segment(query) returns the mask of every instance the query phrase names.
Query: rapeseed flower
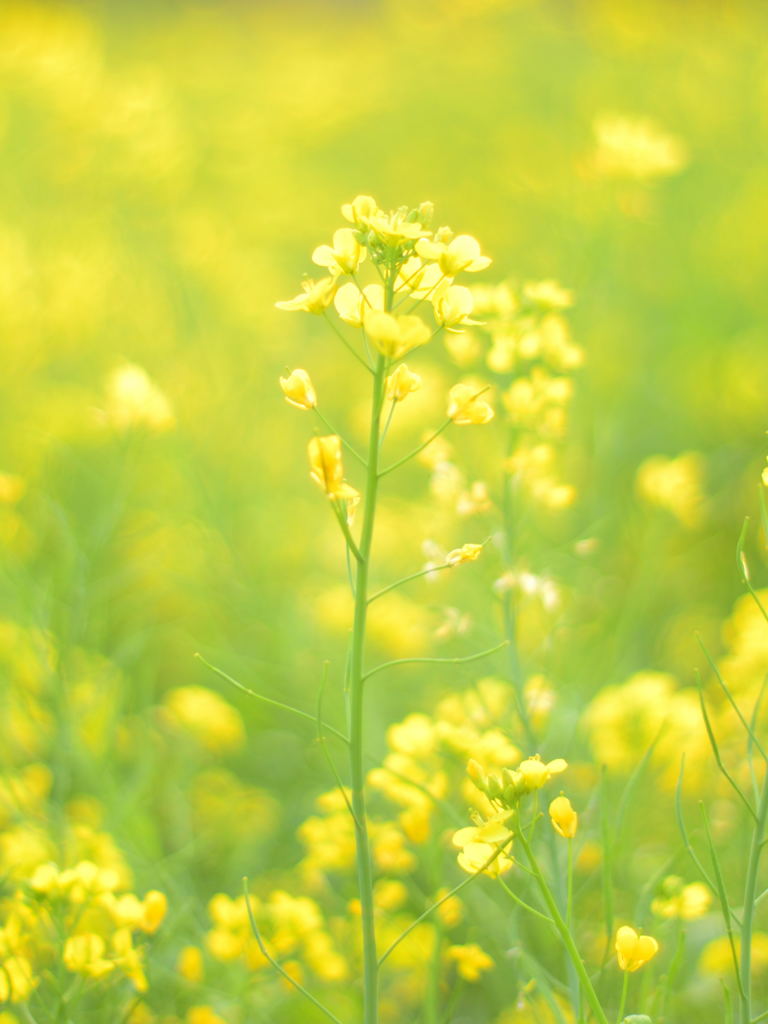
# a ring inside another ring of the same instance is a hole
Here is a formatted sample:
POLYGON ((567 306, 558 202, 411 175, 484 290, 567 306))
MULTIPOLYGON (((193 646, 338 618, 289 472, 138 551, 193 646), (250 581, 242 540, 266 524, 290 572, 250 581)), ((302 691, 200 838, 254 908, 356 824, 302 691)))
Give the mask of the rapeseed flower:
POLYGON ((400 359, 414 348, 424 345, 430 340, 432 333, 427 324, 416 315, 395 315, 375 309, 365 309, 363 315, 363 324, 367 336, 376 349, 389 359, 400 359))
POLYGON ((659 945, 656 939, 648 935, 640 935, 631 926, 623 926, 618 929, 615 942, 615 949, 620 969, 627 972, 634 972, 651 960, 658 953, 659 945))
POLYGON ((419 375, 410 371, 403 362, 386 378, 386 399, 395 402, 401 402, 410 394, 422 387, 422 380, 419 375))
POLYGON ((447 415, 456 425, 479 425, 488 423, 494 416, 494 409, 482 396, 489 388, 479 387, 476 383, 465 381, 455 385, 450 389, 448 400, 447 415))
POLYGON ((292 405, 300 409, 307 410, 314 408, 317 404, 317 396, 308 373, 303 369, 297 368, 286 377, 279 377, 280 385, 287 401, 292 405))
POLYGON ((558 834, 565 838, 572 839, 576 834, 578 823, 578 814, 573 808, 568 798, 561 794, 549 804, 549 814, 553 827, 558 834))
POLYGON ((452 277, 461 272, 477 272, 486 269, 492 262, 490 258, 482 255, 480 243, 473 237, 468 235, 458 235, 447 242, 443 241, 422 239, 416 243, 416 253, 424 259, 436 262, 446 277, 452 277))
POLYGON ((359 242, 357 231, 349 228, 342 228, 333 233, 333 246, 323 245, 316 248, 312 255, 312 261, 317 265, 327 269, 332 275, 343 275, 354 274, 367 256, 366 248, 359 242))
POLYGON ((312 438, 309 442, 308 449, 311 477, 331 499, 355 503, 359 500, 359 493, 344 481, 341 438, 336 434, 312 438))
POLYGON ((317 314, 323 313, 333 301, 337 288, 337 279, 331 276, 318 280, 308 279, 302 282, 302 292, 292 299, 280 301, 275 303, 276 308, 287 311, 302 311, 317 314))
POLYGON ((478 944, 473 943, 464 945, 451 945, 446 951, 445 955, 447 960, 455 962, 458 974, 464 981, 475 982, 479 981, 483 973, 491 969, 496 965, 494 961, 478 944))

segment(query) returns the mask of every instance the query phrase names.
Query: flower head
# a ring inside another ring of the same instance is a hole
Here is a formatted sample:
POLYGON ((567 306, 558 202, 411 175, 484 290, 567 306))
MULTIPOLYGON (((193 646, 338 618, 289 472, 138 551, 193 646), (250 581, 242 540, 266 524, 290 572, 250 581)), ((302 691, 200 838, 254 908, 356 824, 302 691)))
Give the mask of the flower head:
POLYGON ((333 234, 333 246, 323 245, 316 248, 312 255, 312 260, 316 265, 326 268, 332 275, 354 274, 366 257, 366 248, 359 242, 357 232, 351 228, 340 228, 333 234))
POLYGON ((408 395, 422 387, 422 380, 420 376, 410 371, 403 362, 386 379, 386 399, 395 402, 403 401, 408 395))
POLYGON ((492 263, 491 259, 482 255, 480 244, 474 237, 467 235, 459 235, 448 242, 423 239, 416 243, 416 251, 418 255, 425 259, 437 262, 444 275, 452 277, 461 272, 477 272, 485 269, 492 263))
POLYGON ((337 288, 337 283, 335 277, 327 277, 316 281, 309 279, 302 282, 302 292, 293 298, 275 303, 276 308, 288 311, 303 311, 318 314, 322 313, 332 302, 337 288))
POLYGON ((568 798, 561 794, 549 804, 549 814, 553 827, 557 833, 565 838, 572 839, 576 834, 578 823, 578 814, 573 808, 568 798))
POLYGON ((634 972, 652 959, 658 951, 659 945, 656 939, 648 935, 639 935, 631 926, 622 926, 618 930, 615 942, 615 948, 620 969, 629 972, 634 972))
POLYGON ((482 551, 484 545, 473 543, 467 543, 458 548, 453 550, 447 554, 445 560, 448 565, 455 566, 468 561, 473 561, 477 559, 482 551))
POLYGON ((413 315, 396 316, 379 310, 364 310, 364 326, 369 339, 377 350, 390 359, 399 359, 413 349, 425 344, 430 340, 431 332, 427 324, 417 316, 413 315))
POLYGON ((333 500, 343 500, 354 505, 359 501, 359 493, 344 481, 341 440, 338 434, 311 438, 308 447, 308 453, 310 465, 310 476, 326 493, 333 500))
POLYGON ((298 408, 306 410, 314 408, 317 404, 317 397, 309 375, 305 370, 297 368, 286 377, 279 377, 280 384, 286 399, 290 404, 298 408))
POLYGON ((466 381, 455 385, 450 389, 448 402, 447 415, 456 425, 476 425, 488 423, 494 417, 494 411, 492 407, 483 397, 485 389, 472 382, 466 381))

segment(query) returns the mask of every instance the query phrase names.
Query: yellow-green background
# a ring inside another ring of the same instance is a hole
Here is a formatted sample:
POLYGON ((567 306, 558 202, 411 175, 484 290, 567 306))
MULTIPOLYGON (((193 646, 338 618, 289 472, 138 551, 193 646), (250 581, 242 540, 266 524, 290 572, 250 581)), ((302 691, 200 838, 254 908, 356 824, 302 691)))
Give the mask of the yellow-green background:
MULTIPOLYGON (((733 552, 743 515, 753 512, 768 423, 768 254, 764 227, 768 213, 768 10, 762 2, 449 2, 391 3, 3 3, 0 9, 0 470, 24 477, 28 492, 5 529, 0 605, 5 618, 51 631, 62 651, 96 651, 120 671, 116 714, 148 721, 166 689, 191 683, 224 686, 192 659, 198 649, 259 691, 312 707, 323 658, 340 674, 344 633, 322 627, 322 594, 344 582, 341 553, 323 498, 308 479, 304 444, 315 427, 283 401, 276 378, 297 364, 309 370, 333 419, 357 426, 364 397, 355 367, 316 318, 276 311, 272 303, 295 294, 313 248, 341 224, 339 206, 363 191, 387 208, 432 199, 439 221, 476 236, 495 261, 485 280, 556 278, 577 294, 570 323, 588 358, 579 375, 569 463, 581 496, 565 525, 533 524, 531 565, 564 581, 569 597, 544 666, 560 689, 563 740, 587 697, 641 668, 671 670, 687 683, 700 659, 692 633, 700 628, 718 650, 719 623, 740 591, 733 552), (610 112, 653 120, 685 143, 689 164, 678 174, 650 182, 601 179, 592 168, 594 118, 610 112), (636 467, 646 456, 693 450, 704 456, 706 501, 703 524, 693 532, 639 506, 632 490, 636 467), (178 425, 166 434, 114 435, 95 423, 108 373, 125 360, 142 365, 172 402, 178 425), (572 540, 598 537, 592 559, 573 557, 572 540)), ((192 933, 206 898, 297 854, 291 832, 310 806, 321 764, 308 732, 222 688, 248 718, 249 744, 230 764, 242 777, 280 796, 282 813, 212 856, 198 845, 184 809, 184 781, 200 766, 191 752, 164 774, 149 744, 126 760, 82 750, 62 725, 54 746, 56 805, 84 791, 105 800, 108 827, 130 855, 143 884, 170 887, 185 907, 174 927, 192 933)), ((381 579, 418 566, 431 515, 425 470, 414 468, 391 486, 381 579)), ((471 612, 472 632, 433 653, 465 653, 498 637, 490 588, 499 567, 491 557, 424 600, 471 612)), ((449 678, 427 671, 389 680, 372 699, 378 726, 477 676, 467 668, 449 678)), ((497 486, 500 447, 489 433, 457 438, 457 462, 497 486)), ((439 344, 419 355, 417 368, 448 386, 459 374, 439 344)), ((479 540, 441 522, 441 543, 479 540)))

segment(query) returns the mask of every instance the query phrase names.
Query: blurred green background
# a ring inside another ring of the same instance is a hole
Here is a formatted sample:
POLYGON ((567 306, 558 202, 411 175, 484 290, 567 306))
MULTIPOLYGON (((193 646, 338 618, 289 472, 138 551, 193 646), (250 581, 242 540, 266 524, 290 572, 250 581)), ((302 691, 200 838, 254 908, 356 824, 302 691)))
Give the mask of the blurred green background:
MULTIPOLYGON (((555 279, 575 292, 572 333, 585 352, 565 459, 580 498, 566 516, 529 524, 530 568, 562 583, 565 599, 545 643, 533 643, 529 667, 553 678, 563 707, 555 734, 564 742, 586 700, 641 668, 673 672, 685 684, 701 659, 692 632, 699 628, 719 653, 719 626, 740 590, 733 551, 745 512, 754 514, 768 426, 768 254, 764 226, 768 217, 768 8, 764 3, 642 0, 384 0, 376 3, 3 3, 0 7, 0 474, 1 613, 8 622, 49 633, 58 652, 38 756, 55 766, 53 808, 85 792, 104 802, 105 821, 144 883, 183 892, 192 916, 211 891, 236 891, 243 873, 258 874, 297 852, 292 831, 309 810, 321 761, 308 732, 230 690, 193 659, 197 650, 260 692, 312 708, 323 659, 333 663, 328 715, 337 716, 346 627, 335 596, 345 577, 335 526, 308 474, 305 447, 315 425, 285 405, 276 378, 294 365, 310 371, 330 419, 358 431, 366 396, 354 366, 319 319, 277 311, 273 304, 296 293, 313 249, 342 224, 338 207, 358 193, 371 193, 385 209, 431 199, 440 222, 476 236, 494 262, 484 281, 555 279), (248 742, 226 762, 238 778, 279 796, 282 806, 221 845, 201 846, 184 801, 207 754, 180 748, 169 767, 155 709, 169 688, 194 684, 218 688, 245 716, 248 742), (650 456, 700 452, 701 498, 693 526, 641 503, 635 488, 636 468, 650 456), (684 154, 669 174, 601 166, 598 121, 611 116, 650 122, 684 154), (126 362, 144 368, 173 412, 163 429, 121 429, 110 416, 109 375, 126 362), (112 686, 96 744, 84 743, 69 682, 96 678, 89 708, 112 686)), ((489 589, 500 569, 492 554, 471 571, 416 592, 398 622, 376 636, 380 653, 462 654, 498 641, 489 589), (432 636, 447 606, 470 616, 469 633, 442 641, 432 636)), ((476 537, 438 511, 423 467, 413 466, 390 490, 381 535, 382 581, 420 566, 425 537, 450 547, 476 537)), ((373 722, 381 726, 478 676, 469 666, 448 678, 425 670, 393 678, 372 697, 373 722)), ((470 477, 499 487, 501 440, 490 428, 456 440, 456 459, 470 477)), ((438 393, 461 375, 440 343, 413 360, 438 393)), ((416 436, 442 415, 438 400, 400 436, 416 436)), ((30 758, 23 747, 6 755, 7 772, 30 758)))

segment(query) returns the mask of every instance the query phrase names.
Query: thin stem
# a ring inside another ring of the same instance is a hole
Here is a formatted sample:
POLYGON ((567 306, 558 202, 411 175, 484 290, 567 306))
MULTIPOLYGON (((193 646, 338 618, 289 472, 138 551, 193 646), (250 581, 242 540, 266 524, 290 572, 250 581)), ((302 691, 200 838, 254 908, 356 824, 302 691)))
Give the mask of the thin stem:
POLYGON ((753 919, 756 896, 759 865, 768 813, 768 770, 766 770, 763 782, 763 787, 758 812, 758 820, 753 830, 745 884, 740 956, 741 960, 740 992, 741 998, 741 1024, 750 1024, 752 1015, 751 954, 753 919))
POLYGON ((573 838, 568 838, 567 877, 566 923, 569 930, 572 928, 573 914, 573 870, 574 866, 573 845, 573 838))
POLYGON ((363 678, 367 680, 380 672, 399 665, 410 664, 458 664, 476 661, 497 652, 507 646, 507 640, 491 648, 468 656, 447 658, 428 657, 418 658, 402 658, 383 663, 368 671, 363 678))
POLYGON ((316 404, 313 408, 316 414, 321 421, 331 433, 340 437, 343 444, 353 457, 364 467, 366 466, 365 460, 329 420, 320 411, 316 404))
POLYGON ((336 1024, 342 1024, 338 1017, 307 990, 299 981, 292 977, 270 953, 264 943, 251 908, 247 876, 243 881, 243 887, 245 903, 251 929, 262 954, 278 973, 292 985, 314 1005, 336 1024))
POLYGON ((326 321, 331 328, 342 343, 354 357, 370 373, 374 373, 370 365, 354 348, 350 342, 342 334, 326 311, 324 311, 323 315, 326 321))
POLYGON ((523 848, 553 922, 579 978, 586 998, 599 1024, 608 1024, 608 1020, 593 986, 569 929, 563 919, 553 895, 543 875, 529 843, 522 829, 516 833, 517 839, 523 848))
POLYGON ((380 471, 379 477, 382 478, 397 469, 417 455, 427 447, 451 424, 452 420, 448 417, 438 429, 434 432, 423 442, 399 460, 380 471))
POLYGON ((498 880, 502 887, 512 900, 523 909, 549 924, 554 924, 553 920, 548 916, 529 904, 516 894, 506 883, 500 876, 498 880))
MULTIPOLYGON (((219 668, 208 662, 199 652, 193 656, 201 661, 207 668, 246 694, 264 703, 292 713, 297 716, 308 720, 317 725, 317 719, 314 715, 292 706, 265 696, 250 689, 219 668)), ((327 731, 348 745, 350 741, 347 736, 339 730, 326 723, 324 727, 327 731)))
POLYGON ((625 971, 624 976, 621 996, 617 1018, 617 1024, 621 1024, 624 1017, 624 1012, 628 993, 629 981, 629 971, 625 971))
POLYGON ((368 599, 368 603, 370 604, 391 591, 409 582, 422 577, 427 576, 434 572, 437 572, 454 567, 454 563, 444 563, 423 569, 408 575, 379 590, 368 599))

